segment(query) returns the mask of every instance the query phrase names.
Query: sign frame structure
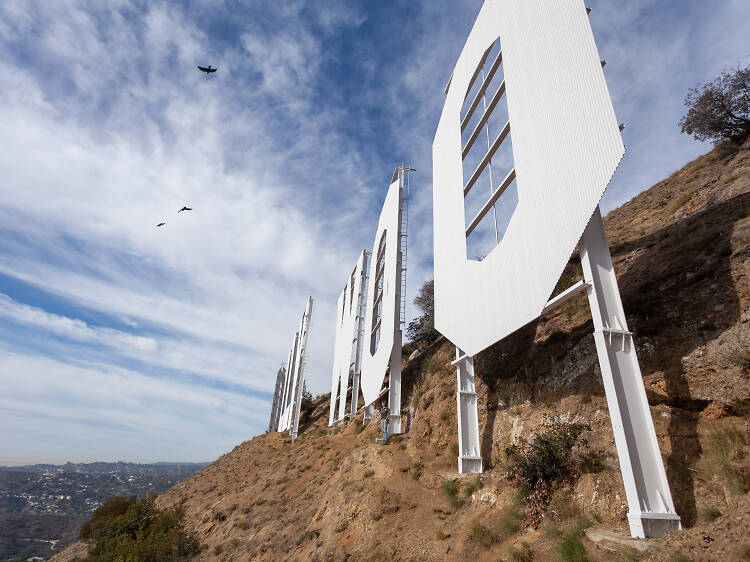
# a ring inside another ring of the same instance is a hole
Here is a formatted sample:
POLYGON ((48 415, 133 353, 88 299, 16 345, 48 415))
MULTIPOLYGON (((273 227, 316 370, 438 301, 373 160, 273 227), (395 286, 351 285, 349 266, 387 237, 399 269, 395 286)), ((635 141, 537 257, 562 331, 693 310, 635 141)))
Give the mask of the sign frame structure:
POLYGON ((486 0, 468 37, 445 92, 446 98, 433 145, 433 192, 435 295, 435 327, 457 346, 459 471, 481 471, 474 385, 473 356, 580 291, 587 290, 595 329, 594 336, 628 504, 631 535, 636 537, 663 536, 682 526, 674 507, 645 392, 632 334, 628 331, 598 204, 625 151, 585 6, 582 0, 519 2, 512 0, 486 0), (468 260, 466 239, 514 180, 519 201, 496 247, 482 261, 468 260), (513 167, 498 187, 490 186, 489 198, 467 228, 463 200, 501 144, 512 137, 513 167), (464 182, 463 160, 503 94, 507 101, 508 121, 492 143, 488 134, 488 148, 468 182, 464 182), (486 93, 485 63, 492 46, 501 39, 501 50, 489 68, 488 77, 502 67, 504 79, 465 145, 461 136, 486 93), (585 279, 548 301, 569 258, 579 243, 585 279), (469 96, 479 75, 483 80, 472 100, 469 96), (472 102, 462 117, 466 100, 472 102))
POLYGON ((270 417, 268 432, 274 432, 277 430, 279 423, 279 419, 281 407, 282 392, 286 375, 286 368, 283 363, 278 370, 277 375, 274 395, 270 417))
POLYGON ((337 302, 337 314, 329 421, 330 426, 356 414, 359 392, 364 334, 366 297, 369 266, 369 253, 363 249, 358 260, 337 302), (346 412, 346 399, 350 389, 352 393, 350 411, 346 412), (335 413, 338 403, 338 414, 335 413))
POLYGON ((308 334, 311 323, 313 308, 313 298, 309 296, 300 324, 299 331, 295 334, 294 343, 290 352, 287 364, 287 371, 278 430, 283 431, 288 430, 292 441, 296 439, 298 432, 305 369, 307 360, 307 346, 308 334))
POLYGON ((293 383, 293 378, 292 374, 295 370, 299 337, 299 332, 296 332, 293 341, 288 357, 284 384, 281 393, 281 399, 279 417, 279 421, 277 427, 277 431, 289 430, 289 411, 292 394, 291 387, 293 383))
POLYGON ((365 412, 362 420, 366 423, 371 417, 375 403, 383 394, 382 388, 385 376, 389 374, 388 395, 388 405, 390 412, 389 435, 402 434, 401 405, 402 325, 405 320, 405 303, 408 217, 408 173, 415 170, 400 164, 394 171, 379 219, 370 260, 370 272, 367 285, 365 325, 362 359, 361 387, 365 402, 365 412))

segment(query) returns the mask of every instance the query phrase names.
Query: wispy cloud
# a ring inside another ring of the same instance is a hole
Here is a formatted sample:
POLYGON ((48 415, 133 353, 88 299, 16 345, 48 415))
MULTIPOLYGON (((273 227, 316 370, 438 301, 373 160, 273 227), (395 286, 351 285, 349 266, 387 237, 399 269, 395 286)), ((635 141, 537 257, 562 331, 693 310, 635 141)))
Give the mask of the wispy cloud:
POLYGON ((55 334, 81 342, 102 344, 108 347, 134 349, 140 352, 155 351, 157 347, 155 339, 130 334, 114 329, 89 326, 83 321, 45 312, 44 310, 17 302, 0 292, 0 317, 32 327, 49 331, 55 334))
MULTIPOLYGON (((54 460, 116 456, 115 442, 126 458, 205 459, 264 429, 277 365, 284 360, 308 294, 316 298, 307 375, 313 392, 328 391, 336 298, 361 248, 371 248, 377 218, 394 165, 407 161, 416 168, 410 205, 408 300, 432 273, 431 143, 443 100, 442 91, 481 3, 398 2, 385 6, 339 0, 317 5, 295 0, 274 4, 204 2, 53 2, 9 0, 0 4, 0 115, 4 116, 0 133, 0 273, 15 283, 0 287, 0 333, 7 351, 0 360, 0 379, 5 390, 1 421, 15 430, 0 438, 0 448, 20 462, 33 456, 23 439, 54 460), (221 69, 209 79, 194 67, 208 63, 221 69), (175 433, 197 436, 169 449, 175 433), (175 214, 186 203, 194 212, 175 214)), ((745 55, 739 36, 749 8, 746 2, 639 2, 622 5, 594 2, 592 20, 620 121, 625 121, 628 155, 603 202, 610 209, 706 148, 676 131, 684 90, 745 55)))

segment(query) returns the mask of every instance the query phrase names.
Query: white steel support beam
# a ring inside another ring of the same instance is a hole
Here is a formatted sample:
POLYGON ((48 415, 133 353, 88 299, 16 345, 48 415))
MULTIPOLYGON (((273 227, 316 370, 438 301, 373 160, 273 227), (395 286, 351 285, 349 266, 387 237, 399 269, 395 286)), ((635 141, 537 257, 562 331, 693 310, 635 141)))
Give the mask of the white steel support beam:
POLYGON ((473 357, 466 355, 456 346, 456 361, 452 362, 456 365, 457 385, 458 438, 459 444, 458 473, 482 473, 482 460, 480 452, 477 401, 477 396, 475 386, 473 357))
POLYGON ((293 395, 293 401, 290 407, 291 417, 289 428, 292 442, 296 439, 298 432, 301 403, 304 385, 304 371, 306 366, 307 356, 307 346, 308 334, 311 322, 313 307, 313 300, 310 296, 300 325, 300 329, 298 339, 298 357, 296 366, 294 390, 293 395))
POLYGON ((286 374, 286 370, 283 363, 277 373, 274 396, 272 406, 269 422, 268 432, 276 432, 279 424, 279 416, 281 409, 281 405, 283 389, 286 374))
POLYGON ((355 416, 357 410, 359 390, 360 376, 360 372, 356 372, 353 374, 352 389, 352 394, 350 406, 350 410, 349 414, 351 419, 355 416))
POLYGON ((582 280, 580 280, 567 289, 563 291, 548 301, 542 310, 542 314, 566 302, 580 292, 587 290, 591 285, 582 280))
POLYGON ((400 337, 398 337, 393 347, 390 363, 389 371, 388 406, 390 413, 390 418, 388 431, 389 435, 396 435, 402 433, 401 414, 401 367, 402 359, 401 352, 400 337))
POLYGON ((390 414, 389 429, 389 435, 396 435, 402 433, 401 414, 401 381, 402 347, 401 302, 405 298, 404 275, 406 257, 404 254, 407 223, 405 224, 403 208, 407 203, 404 192, 405 181, 405 167, 400 165, 397 169, 399 185, 398 238, 398 246, 396 268, 397 275, 396 280, 397 286, 395 298, 395 321, 394 326, 395 330, 389 366, 389 380, 388 403, 390 414))
POLYGON ((346 413, 346 402, 349 385, 349 381, 351 374, 351 367, 341 374, 339 382, 340 383, 339 394, 339 401, 338 412, 336 420, 339 421, 343 420, 346 413))
POLYGON ((364 406, 363 409, 363 425, 367 425, 372 418, 374 414, 374 404, 369 404, 371 405, 364 406))
POLYGON ((587 291, 594 327, 594 337, 629 509, 628 517, 632 537, 664 537, 672 531, 681 529, 681 521, 675 511, 646 395, 632 335, 628 330, 599 207, 597 206, 584 232, 580 246, 580 252, 585 282, 590 285, 587 291))

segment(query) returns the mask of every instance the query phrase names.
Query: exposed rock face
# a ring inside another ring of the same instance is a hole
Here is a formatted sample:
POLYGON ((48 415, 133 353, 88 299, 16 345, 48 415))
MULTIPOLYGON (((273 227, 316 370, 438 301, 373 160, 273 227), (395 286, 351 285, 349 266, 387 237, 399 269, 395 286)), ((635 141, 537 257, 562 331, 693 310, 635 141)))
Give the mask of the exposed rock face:
MULTIPOLYGON (((509 548, 528 548, 539 560, 556 559, 559 538, 523 526, 484 549, 469 539, 475 520, 488 526, 507 520, 514 507, 514 490, 503 474, 503 450, 541 430, 544 414, 592 424, 581 447, 601 458, 603 469, 582 475, 561 493, 571 498, 577 509, 598 521, 588 538, 581 538, 591 560, 612 560, 644 545, 627 541, 626 504, 608 410, 599 372, 586 297, 582 294, 477 356, 476 366, 482 454, 485 460, 484 485, 457 507, 449 507, 440 485, 456 471, 456 459, 449 446, 456 441, 456 375, 450 363, 456 352, 449 342, 442 342, 407 360, 403 375, 404 414, 408 414, 408 433, 387 447, 372 442, 380 426, 377 418, 360 434, 355 419, 336 433, 327 431, 328 396, 318 399, 311 419, 301 425, 301 437, 293 445, 282 434, 265 434, 243 444, 158 498, 162 507, 183 503, 188 524, 204 543, 201 559, 318 560, 424 560, 457 559, 495 560, 511 556, 509 548)), ((605 222, 629 325, 633 331, 653 419, 676 507, 687 530, 659 543, 648 541, 650 559, 667 561, 680 551, 694 559, 739 559, 749 542, 750 497, 731 493, 706 458, 713 429, 731 427, 747 429, 750 394, 749 356, 750 344, 750 143, 731 155, 712 150, 607 216, 605 222), (699 518, 706 507, 725 514, 712 523, 699 518)), ((579 258, 573 255, 561 279, 560 290, 581 277, 579 258)), ((564 515, 552 511, 544 525, 557 525, 564 515)))

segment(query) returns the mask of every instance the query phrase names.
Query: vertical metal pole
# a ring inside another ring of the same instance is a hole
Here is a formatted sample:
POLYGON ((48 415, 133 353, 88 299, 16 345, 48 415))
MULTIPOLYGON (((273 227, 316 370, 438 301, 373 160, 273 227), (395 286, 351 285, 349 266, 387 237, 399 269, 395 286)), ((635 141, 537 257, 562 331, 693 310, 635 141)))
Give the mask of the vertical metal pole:
POLYGON ((458 445, 459 449, 458 468, 458 473, 481 473, 483 468, 479 440, 479 433, 476 388, 475 390, 473 357, 463 355, 463 351, 456 347, 456 357, 457 393, 458 445))
POLYGON ((360 274, 357 308, 357 322, 356 343, 355 362, 352 387, 351 414, 351 418, 353 419, 357 411, 361 371, 362 353, 364 342, 366 305, 368 275, 369 265, 368 253, 365 249, 362 256, 362 270, 360 274))
POLYGON ((594 337, 629 509, 628 517, 632 537, 661 537, 681 528, 681 521, 675 511, 646 395, 632 334, 628 329, 606 238, 600 211, 597 207, 584 232, 580 248, 580 252, 585 281, 591 285, 587 291, 594 327, 594 337))

